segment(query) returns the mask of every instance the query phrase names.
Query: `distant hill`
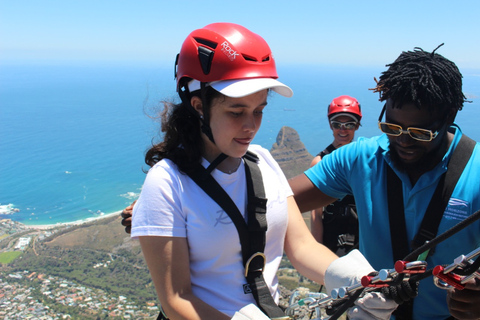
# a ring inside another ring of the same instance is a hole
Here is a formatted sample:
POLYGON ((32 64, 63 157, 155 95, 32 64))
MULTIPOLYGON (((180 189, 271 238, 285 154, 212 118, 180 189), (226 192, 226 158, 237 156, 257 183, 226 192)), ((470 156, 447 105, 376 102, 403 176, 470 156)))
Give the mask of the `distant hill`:
POLYGON ((297 132, 292 128, 284 125, 280 130, 277 136, 276 141, 273 145, 270 151, 273 157, 279 164, 284 173, 288 179, 304 172, 309 167, 313 157, 306 149, 297 132))
MULTIPOLYGON (((85 249, 106 251, 116 253, 122 249, 126 249, 128 251, 132 251, 132 247, 139 247, 139 243, 136 241, 131 242, 129 236, 125 233, 123 225, 121 226, 119 217, 111 217, 84 224, 65 230, 54 235, 45 241, 44 240, 44 245, 51 248, 60 247, 67 249, 80 248, 85 249)), ((140 252, 137 250, 133 250, 133 251, 136 255, 140 252)))

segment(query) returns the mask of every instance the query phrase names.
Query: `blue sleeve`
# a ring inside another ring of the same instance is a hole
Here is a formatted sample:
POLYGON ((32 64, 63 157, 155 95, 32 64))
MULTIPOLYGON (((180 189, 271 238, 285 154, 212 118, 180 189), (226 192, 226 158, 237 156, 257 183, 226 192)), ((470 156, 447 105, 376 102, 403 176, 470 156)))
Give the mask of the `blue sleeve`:
POLYGON ((325 156, 314 166, 305 172, 306 176, 311 180, 314 185, 324 193, 332 197, 340 199, 348 194, 352 194, 351 184, 352 174, 355 170, 358 152, 358 142, 353 142, 345 146, 344 146, 325 156))

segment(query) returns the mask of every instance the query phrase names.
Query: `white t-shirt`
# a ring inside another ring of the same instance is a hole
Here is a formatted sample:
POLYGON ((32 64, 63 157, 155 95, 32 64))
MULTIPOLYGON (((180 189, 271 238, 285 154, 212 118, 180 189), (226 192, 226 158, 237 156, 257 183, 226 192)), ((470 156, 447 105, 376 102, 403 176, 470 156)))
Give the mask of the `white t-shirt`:
MULTIPOLYGON (((134 208, 131 236, 135 238, 141 236, 187 237, 189 247, 192 290, 195 295, 218 310, 230 316, 249 303, 255 303, 252 295, 243 293, 243 285, 245 281, 240 242, 236 228, 226 212, 186 175, 179 172, 177 166, 169 160, 163 159, 150 169, 143 186, 141 194, 134 208)), ((278 283, 276 275, 283 253, 284 240, 288 221, 287 203, 286 199, 293 194, 281 169, 268 151, 257 145, 250 145, 249 150, 255 153, 260 159, 258 164, 262 174, 267 201, 267 228, 265 253, 267 260, 264 277, 274 299, 278 304, 279 294, 277 289, 278 283)), ((244 216, 247 202, 245 168, 243 160, 237 171, 231 174, 227 174, 215 169, 211 174, 232 199, 244 216)), ((206 167, 210 164, 203 158, 202 165, 206 167)))

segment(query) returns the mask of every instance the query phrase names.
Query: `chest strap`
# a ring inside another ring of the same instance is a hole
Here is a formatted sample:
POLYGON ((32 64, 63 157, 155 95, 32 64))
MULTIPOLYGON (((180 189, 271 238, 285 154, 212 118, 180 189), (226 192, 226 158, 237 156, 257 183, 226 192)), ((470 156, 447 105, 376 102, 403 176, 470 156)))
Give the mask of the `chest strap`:
POLYGON ((248 152, 244 157, 245 163, 247 194, 247 217, 248 225, 245 221, 237 206, 226 192, 203 166, 199 162, 196 169, 192 172, 188 174, 192 180, 208 194, 229 216, 233 222, 237 230, 240 240, 241 245, 243 262, 245 269, 245 275, 247 282, 244 286, 244 292, 252 294, 259 308, 271 319, 289 319, 274 301, 267 284, 265 282, 263 275, 266 259, 264 252, 267 227, 266 210, 267 200, 265 196, 263 181, 260 169, 257 163, 259 159, 253 152, 248 152))

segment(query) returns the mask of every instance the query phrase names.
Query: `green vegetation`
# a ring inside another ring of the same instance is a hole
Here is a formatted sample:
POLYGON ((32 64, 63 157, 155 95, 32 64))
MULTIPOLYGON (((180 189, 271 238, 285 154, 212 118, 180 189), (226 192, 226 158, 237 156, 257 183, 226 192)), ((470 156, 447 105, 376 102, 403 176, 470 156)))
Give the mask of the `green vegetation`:
POLYGON ((25 279, 9 279, 10 282, 20 283, 31 288, 30 297, 34 300, 38 301, 49 307, 50 313, 54 314, 69 315, 71 320, 90 320, 113 319, 111 320, 120 319, 124 319, 121 317, 115 317, 109 316, 107 312, 97 311, 93 311, 87 308, 79 308, 76 306, 71 306, 65 305, 58 303, 53 299, 47 297, 41 292, 40 283, 37 281, 32 281, 25 279))
MULTIPOLYGON (((39 275, 53 276, 72 281, 82 286, 94 289, 100 289, 110 296, 124 296, 141 308, 148 303, 158 304, 155 289, 142 255, 139 243, 130 240, 120 223, 120 218, 116 216, 86 224, 65 228, 55 229, 52 235, 42 241, 35 241, 23 252, 9 252, 0 255, 1 272, 22 272, 27 269, 30 273, 35 272, 39 275), (20 255, 21 259, 15 259, 20 255)), ((74 310, 63 310, 63 306, 54 307, 54 302, 49 303, 43 297, 39 296, 38 300, 45 302, 60 313, 70 314, 73 318, 74 310)))
POLYGON ((8 252, 0 253, 0 264, 9 264, 22 254, 22 252, 18 251, 14 251, 12 252, 8 252))
POLYGON ((26 252, 22 258, 14 262, 11 266, 14 271, 28 270, 40 274, 45 274, 57 276, 66 279, 74 281, 85 286, 100 289, 112 295, 123 295, 134 301, 139 305, 144 305, 148 302, 157 300, 156 293, 148 271, 142 259, 128 251, 124 250, 115 254, 94 250, 80 248, 68 249, 57 247, 48 248, 44 247, 38 256, 30 251, 26 252))
POLYGON ((319 289, 320 291, 320 285, 301 276, 298 276, 298 274, 292 275, 287 275, 280 272, 278 276, 279 282, 280 285, 289 290, 293 291, 299 287, 303 287, 307 288, 312 292, 318 292, 319 289))

